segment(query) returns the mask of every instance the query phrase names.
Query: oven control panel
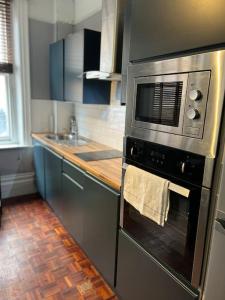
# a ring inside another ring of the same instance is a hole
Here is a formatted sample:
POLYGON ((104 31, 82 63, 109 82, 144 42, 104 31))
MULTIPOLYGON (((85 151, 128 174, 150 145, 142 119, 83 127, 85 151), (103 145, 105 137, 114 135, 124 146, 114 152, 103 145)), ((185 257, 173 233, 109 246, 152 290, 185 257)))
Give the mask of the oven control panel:
POLYGON ((204 129, 204 125, 206 112, 208 95, 209 87, 210 75, 210 71, 205 71, 201 72, 190 73, 188 77, 188 82, 186 98, 184 118, 183 129, 183 134, 186 136, 198 138, 202 138, 204 129))
POLYGON ((126 144, 126 155, 125 157, 128 163, 131 161, 135 164, 140 165, 144 169, 149 170, 153 169, 157 172, 161 172, 168 176, 186 180, 191 183, 195 184, 200 185, 202 184, 204 169, 205 161, 205 157, 177 149, 153 143, 129 137, 127 137, 126 144))

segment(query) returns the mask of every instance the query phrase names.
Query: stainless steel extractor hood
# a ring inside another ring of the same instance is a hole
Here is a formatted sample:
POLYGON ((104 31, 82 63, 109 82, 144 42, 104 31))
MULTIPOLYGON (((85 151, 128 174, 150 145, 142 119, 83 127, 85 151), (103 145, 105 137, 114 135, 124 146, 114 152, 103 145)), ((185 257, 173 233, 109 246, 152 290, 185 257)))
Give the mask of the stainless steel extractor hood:
POLYGON ((102 0, 102 22, 101 41, 100 64, 100 70, 95 70, 86 72, 86 79, 92 79, 114 80, 121 81, 122 54, 123 38, 124 16, 125 8, 127 1, 128 0, 102 0))

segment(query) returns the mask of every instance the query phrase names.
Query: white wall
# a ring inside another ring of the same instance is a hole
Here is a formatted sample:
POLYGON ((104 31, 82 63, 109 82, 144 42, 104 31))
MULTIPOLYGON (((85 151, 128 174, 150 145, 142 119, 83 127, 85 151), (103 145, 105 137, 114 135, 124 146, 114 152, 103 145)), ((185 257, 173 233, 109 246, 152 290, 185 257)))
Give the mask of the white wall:
POLYGON ((73 0, 55 0, 56 2, 56 18, 58 22, 61 22, 70 24, 74 24, 75 12, 75 1, 73 0))
POLYGON ((49 132, 52 130, 52 116, 56 120, 57 124, 57 132, 68 132, 70 127, 69 121, 71 116, 74 115, 74 110, 75 104, 73 103, 56 101, 48 100, 40 100, 36 99, 32 101, 31 111, 32 113, 32 132, 40 133, 49 132))
POLYGON ((29 0, 29 17, 32 19, 38 20, 43 22, 52 23, 52 24, 55 23, 56 19, 55 10, 55 0, 29 0))
POLYGON ((32 19, 38 20, 44 22, 51 23, 53 24, 57 22, 62 22, 72 24, 74 23, 75 13, 75 0, 29 0, 29 17, 32 19))
POLYGON ((75 10, 74 23, 76 24, 88 18, 96 13, 101 10, 102 4, 102 0, 74 0, 75 2, 75 10))

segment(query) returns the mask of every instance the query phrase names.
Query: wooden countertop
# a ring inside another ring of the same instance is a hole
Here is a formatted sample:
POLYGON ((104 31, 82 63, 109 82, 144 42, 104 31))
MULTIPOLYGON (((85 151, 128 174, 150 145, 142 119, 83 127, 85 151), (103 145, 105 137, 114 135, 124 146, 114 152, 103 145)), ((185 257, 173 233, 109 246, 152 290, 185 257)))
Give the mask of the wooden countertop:
POLYGON ((108 185, 114 189, 120 191, 121 184, 122 166, 122 158, 108 159, 107 160, 89 161, 88 162, 81 159, 74 154, 78 153, 96 151, 109 150, 113 149, 109 147, 96 142, 92 141, 86 145, 80 146, 71 146, 59 144, 46 138, 46 134, 41 133, 33 133, 32 138, 47 146, 48 147, 67 160, 73 163, 86 171, 108 185))

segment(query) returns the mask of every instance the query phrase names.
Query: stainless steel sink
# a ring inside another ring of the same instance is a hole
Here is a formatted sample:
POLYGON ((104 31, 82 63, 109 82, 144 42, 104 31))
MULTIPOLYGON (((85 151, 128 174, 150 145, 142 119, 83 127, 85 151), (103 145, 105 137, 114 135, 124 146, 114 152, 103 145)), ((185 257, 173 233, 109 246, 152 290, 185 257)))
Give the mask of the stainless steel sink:
POLYGON ((74 135, 70 134, 49 134, 45 136, 46 138, 55 142, 59 144, 74 146, 80 146, 88 144, 88 141, 85 139, 78 136, 78 137, 74 135))

